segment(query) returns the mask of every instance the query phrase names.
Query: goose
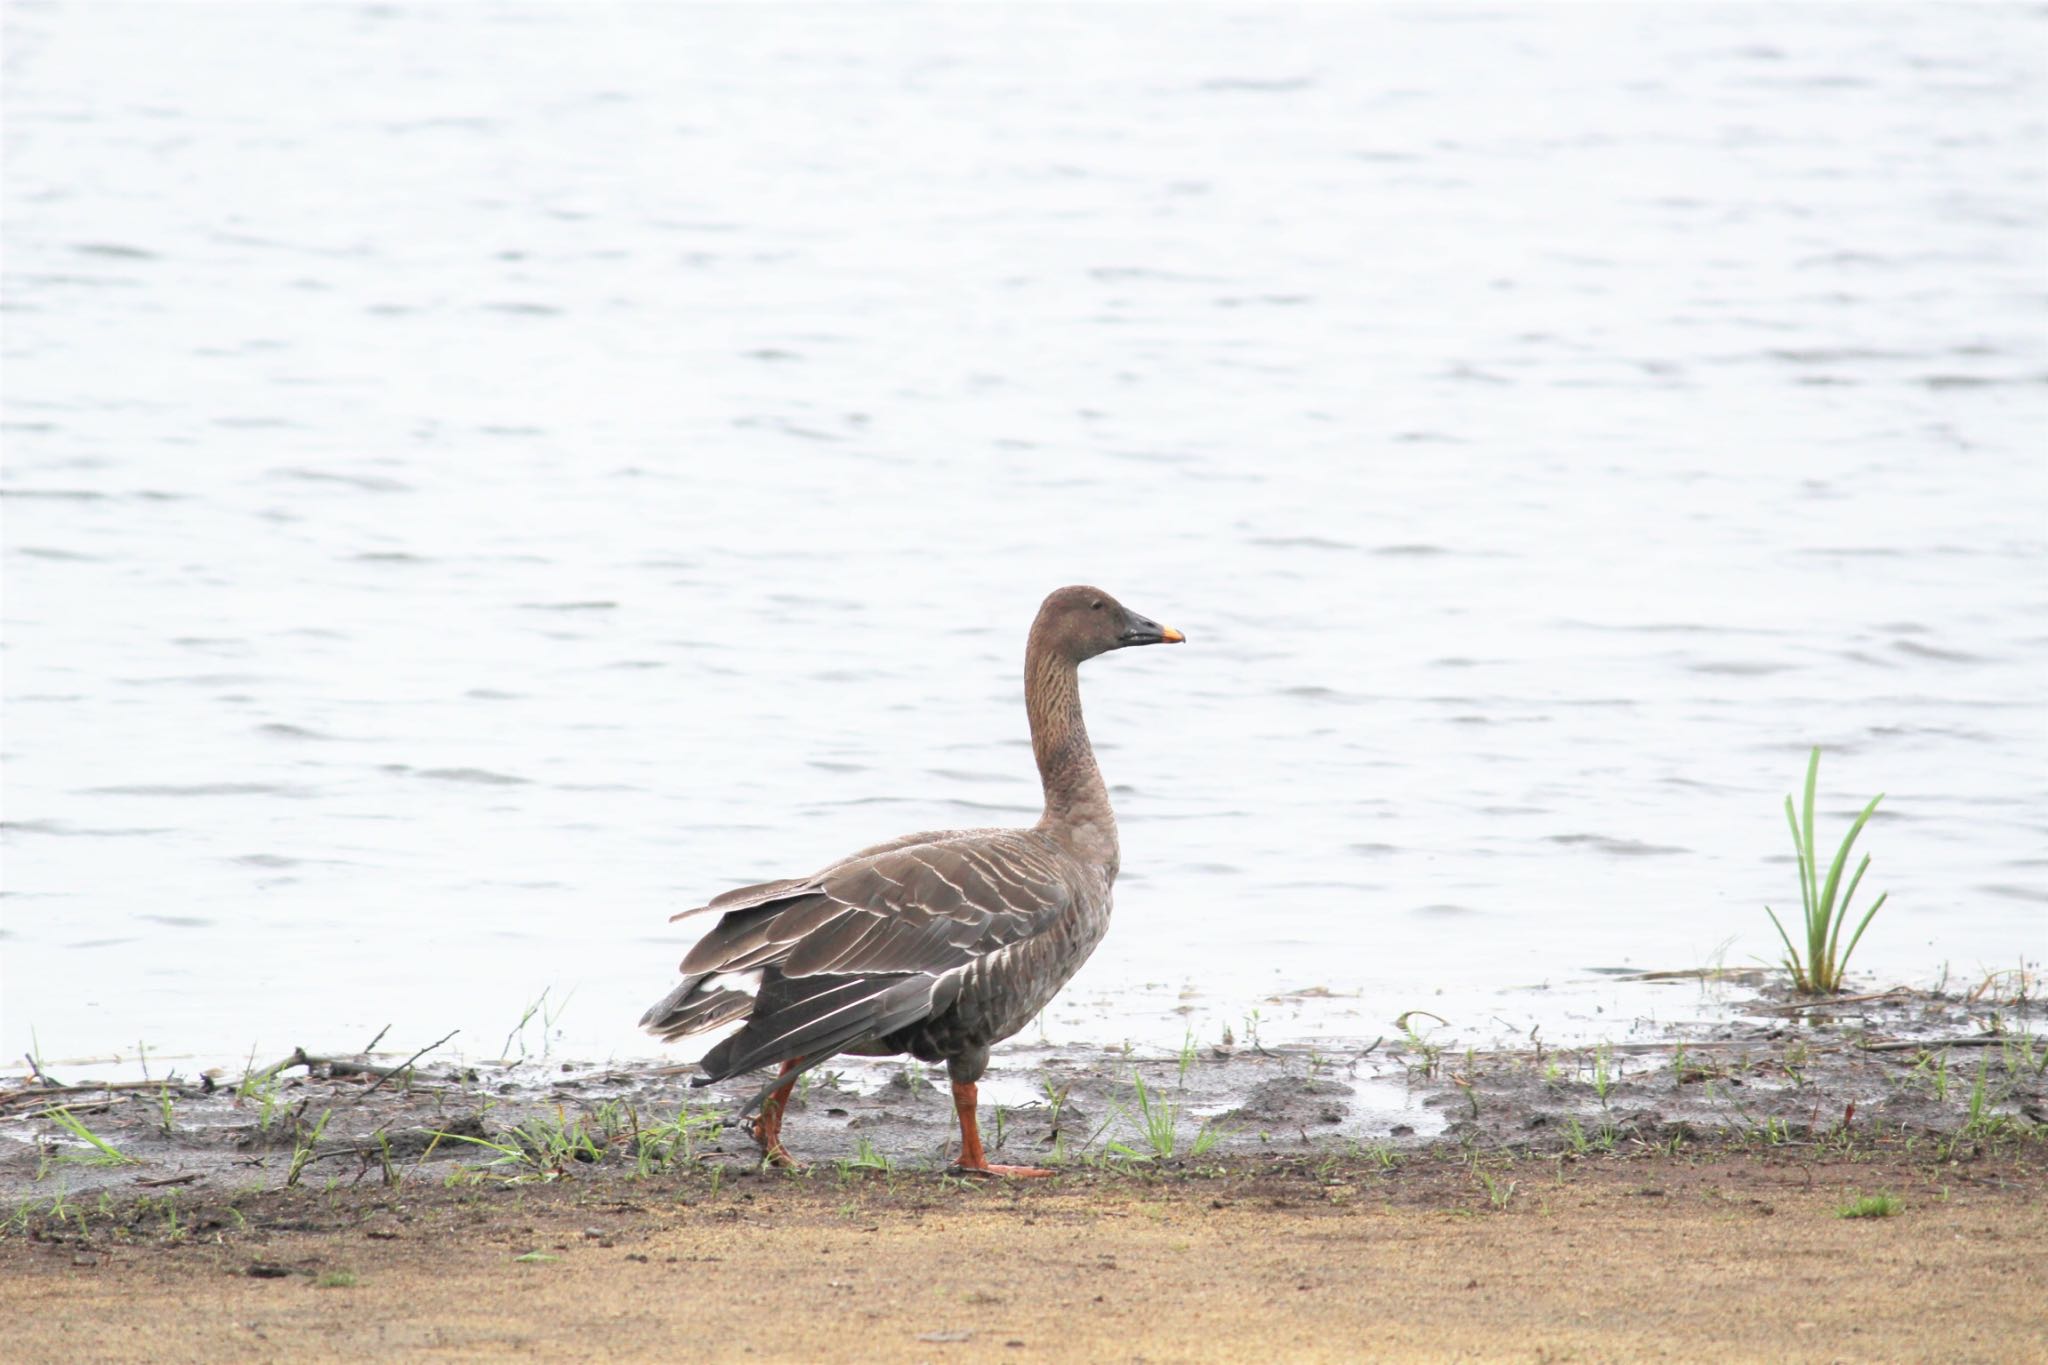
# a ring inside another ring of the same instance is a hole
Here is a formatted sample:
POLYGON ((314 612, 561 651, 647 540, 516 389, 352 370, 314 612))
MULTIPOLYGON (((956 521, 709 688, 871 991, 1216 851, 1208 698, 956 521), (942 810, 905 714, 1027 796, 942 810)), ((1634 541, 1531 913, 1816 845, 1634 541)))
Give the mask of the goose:
POLYGON ((813 874, 733 889, 671 918, 719 915, 681 961, 681 981, 641 1017, 640 1026, 666 1042, 736 1024, 740 1027, 706 1051, 692 1084, 705 1085, 774 1065, 779 1071, 741 1110, 766 1161, 795 1165, 780 1137, 784 1112, 797 1077, 838 1055, 903 1055, 946 1065, 960 1130, 959 1173, 981 1176, 1046 1176, 1042 1167, 990 1165, 977 1128, 977 1088, 994 1046, 1034 1019, 1088 958, 1107 931, 1120 858, 1116 822, 1082 716, 1077 665, 1114 649, 1184 641, 1184 634, 1130 611, 1100 589, 1079 585, 1060 588, 1045 598, 1028 633, 1024 699, 1045 802, 1042 817, 1030 828, 930 831, 906 835, 861 850, 813 874))

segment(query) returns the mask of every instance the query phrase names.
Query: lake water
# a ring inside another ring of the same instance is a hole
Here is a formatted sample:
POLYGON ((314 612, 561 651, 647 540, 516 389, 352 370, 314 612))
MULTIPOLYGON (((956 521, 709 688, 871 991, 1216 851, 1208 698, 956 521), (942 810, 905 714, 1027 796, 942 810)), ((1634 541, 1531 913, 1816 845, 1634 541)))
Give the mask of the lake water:
POLYGON ((1043 1023, 1050 1039, 1178 1041, 1184 1029, 1373 1037, 1401 1010, 1430 1009, 1459 1036, 1602 1036, 1702 1005, 1601 973, 1775 958, 1765 906, 1798 903, 1780 803, 1820 743, 1824 842, 1881 789, 1865 892, 1890 891, 1856 962, 1879 985, 2038 965, 2048 944, 2048 18, 2014 7, 849 8, 9 6, 6 57, 4 1055, 226 1057, 432 1041, 490 1058, 546 989, 519 1046, 587 1058, 658 1054, 632 1027, 689 942, 668 913, 911 828, 1031 821, 1037 806, 1019 684, 1023 631, 1045 590, 1094 581, 1190 639, 1089 664, 1085 698, 1122 820, 1125 870, 1111 937, 1043 1023))

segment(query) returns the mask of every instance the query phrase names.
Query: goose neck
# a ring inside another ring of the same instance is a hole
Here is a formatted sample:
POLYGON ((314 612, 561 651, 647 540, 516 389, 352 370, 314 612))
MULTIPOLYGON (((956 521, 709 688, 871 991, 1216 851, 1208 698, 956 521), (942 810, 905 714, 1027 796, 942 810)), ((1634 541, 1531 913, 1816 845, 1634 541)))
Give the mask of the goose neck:
POLYGON ((1034 752, 1043 785, 1045 809, 1037 828, 1052 835, 1085 861, 1106 867, 1113 878, 1118 858, 1116 827, 1105 784, 1095 758, 1082 713, 1076 663, 1062 653, 1036 647, 1036 641, 1026 660, 1026 700, 1034 752))

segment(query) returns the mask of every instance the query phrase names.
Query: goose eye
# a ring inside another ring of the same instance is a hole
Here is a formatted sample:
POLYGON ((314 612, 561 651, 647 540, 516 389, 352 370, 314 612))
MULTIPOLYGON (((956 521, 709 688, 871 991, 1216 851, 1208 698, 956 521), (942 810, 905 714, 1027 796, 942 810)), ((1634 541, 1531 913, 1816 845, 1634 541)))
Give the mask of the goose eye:
POLYGON ((1091 603, 1091 610, 1099 610, 1103 608, 1103 603, 1101 600, 1097 600, 1091 603))

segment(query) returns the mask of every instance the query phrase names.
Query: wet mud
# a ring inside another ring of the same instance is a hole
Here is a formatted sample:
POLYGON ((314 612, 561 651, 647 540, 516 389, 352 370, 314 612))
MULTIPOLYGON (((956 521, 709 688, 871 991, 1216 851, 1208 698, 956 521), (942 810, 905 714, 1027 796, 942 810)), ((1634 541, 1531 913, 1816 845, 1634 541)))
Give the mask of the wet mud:
MULTIPOLYGON (((2008 995, 1898 992, 1817 1002, 1738 982, 1713 1019, 1574 1048, 1462 1046, 1456 1029, 1419 1013, 1401 1016, 1381 1037, 1281 1047, 1238 1036, 1165 1054, 1013 1042, 981 1084, 983 1134, 993 1161, 1073 1169, 1148 1165, 1162 1169, 1276 1157, 1378 1159, 1434 1153, 1584 1156, 1646 1147, 1806 1145, 1870 1140, 1948 1150, 1987 1139, 2035 1139, 2048 1118, 2048 1044, 2041 1005, 2019 980, 2008 995)), ((585 1066, 557 1061, 438 1066, 428 1057, 337 1056, 302 1050, 241 1074, 98 1082, 39 1069, 0 1090, 0 1198, 23 1226, 36 1208, 179 1189, 192 1194, 436 1180, 496 1184, 752 1167, 759 1157, 738 1115, 760 1086, 756 1077, 698 1089, 685 1066, 585 1066)), ((942 1174, 953 1156, 958 1132, 942 1069, 901 1060, 847 1061, 806 1075, 790 1106, 784 1140, 801 1161, 832 1167, 942 1174)), ((1674 989, 1701 989, 1702 973, 1668 973, 1674 989)))

